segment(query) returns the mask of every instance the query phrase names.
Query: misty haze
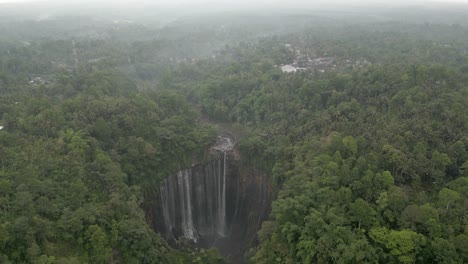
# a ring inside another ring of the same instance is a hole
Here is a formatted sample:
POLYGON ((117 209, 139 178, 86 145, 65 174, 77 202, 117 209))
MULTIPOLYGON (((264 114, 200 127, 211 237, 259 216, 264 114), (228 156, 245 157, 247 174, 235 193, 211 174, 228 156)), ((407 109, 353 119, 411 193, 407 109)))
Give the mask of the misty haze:
POLYGON ((468 263, 468 1, 437 1, 249 0, 143 0, 131 1, 0 0, 0 264, 151 264, 221 264, 372 263, 439 264, 468 263))

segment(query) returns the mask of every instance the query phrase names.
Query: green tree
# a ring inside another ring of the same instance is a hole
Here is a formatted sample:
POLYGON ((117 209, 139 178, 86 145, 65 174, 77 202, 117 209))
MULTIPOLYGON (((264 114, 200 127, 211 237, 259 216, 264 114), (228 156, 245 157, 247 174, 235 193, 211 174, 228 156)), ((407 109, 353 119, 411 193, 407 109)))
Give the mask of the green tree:
POLYGON ((422 246, 426 243, 426 239, 422 235, 412 231, 408 230, 402 230, 400 231, 391 231, 387 234, 385 245, 389 249, 391 254, 401 263, 413 263, 416 261, 416 257, 420 250, 422 246))
POLYGON ((365 227, 369 227, 374 223, 376 219, 375 218, 376 214, 375 210, 371 207, 369 205, 366 201, 360 198, 359 198, 352 204, 351 204, 350 208, 353 221, 357 222, 358 224, 358 229, 361 229, 361 225, 365 227))
POLYGON ((432 240, 431 246, 434 256, 435 261, 438 263, 448 264, 457 263, 461 263, 463 262, 459 259, 459 255, 457 253, 454 245, 445 239, 441 238, 436 238, 433 242, 432 240))
POLYGON ((88 253, 89 260, 93 263, 109 263, 111 254, 111 249, 109 246, 107 237, 106 233, 102 229, 102 228, 96 225, 90 225, 85 232, 86 242, 85 248, 87 249, 88 253))

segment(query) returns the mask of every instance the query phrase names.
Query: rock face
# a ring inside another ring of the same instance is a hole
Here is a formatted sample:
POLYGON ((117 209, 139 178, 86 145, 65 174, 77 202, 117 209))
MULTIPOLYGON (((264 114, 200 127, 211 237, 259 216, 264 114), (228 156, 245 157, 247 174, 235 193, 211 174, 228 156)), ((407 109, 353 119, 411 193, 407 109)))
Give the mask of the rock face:
POLYGON ((223 144, 218 151, 218 157, 205 164, 196 165, 178 172, 167 177, 160 186, 159 190, 154 195, 150 214, 153 227, 166 238, 168 242, 174 244, 178 240, 190 241, 194 246, 203 248, 216 247, 220 252, 234 263, 242 263, 244 252, 255 242, 256 234, 263 220, 267 218, 271 210, 272 188, 270 178, 254 169, 245 167, 236 158, 230 141, 222 139, 223 144))

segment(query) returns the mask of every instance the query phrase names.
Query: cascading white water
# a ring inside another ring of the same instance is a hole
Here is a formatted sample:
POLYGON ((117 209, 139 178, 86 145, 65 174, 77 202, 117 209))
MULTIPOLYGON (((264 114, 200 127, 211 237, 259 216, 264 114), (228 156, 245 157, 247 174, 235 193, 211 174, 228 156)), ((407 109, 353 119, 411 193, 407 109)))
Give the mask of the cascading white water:
POLYGON ((223 165, 222 184, 221 203, 219 213, 220 214, 218 231, 220 236, 225 236, 226 212, 226 151, 224 151, 223 165))
POLYGON ((206 165, 202 166, 197 166, 190 169, 182 170, 177 173, 166 178, 160 186, 159 191, 161 206, 165 228, 167 235, 172 238, 177 238, 182 236, 197 243, 199 236, 218 237, 222 237, 226 236, 226 171, 227 163, 226 152, 224 152, 224 158, 212 161, 206 165))
POLYGON ((192 215, 191 194, 191 186, 190 181, 191 171, 189 170, 184 170, 184 171, 180 173, 183 174, 184 190, 184 196, 186 200, 185 203, 184 214, 186 217, 184 227, 184 236, 196 242, 196 238, 194 234, 194 228, 192 215))
POLYGON ((184 235, 185 236, 187 237, 188 233, 187 219, 186 198, 186 192, 184 188, 183 179, 183 171, 179 171, 177 174, 177 181, 179 192, 180 201, 181 205, 180 211, 181 219, 181 224, 184 235))
POLYGON ((262 222, 267 219, 271 209, 270 205, 273 197, 272 192, 271 179, 254 168, 243 166, 230 138, 219 136, 216 145, 210 149, 210 153, 219 157, 204 164, 199 164, 185 170, 180 171, 167 177, 159 186, 150 211, 148 215, 154 229, 158 231, 167 241, 172 246, 184 245, 184 247, 190 244, 195 248, 217 248, 222 255, 229 257, 232 263, 242 263, 243 257, 246 250, 256 239, 256 235, 262 222))

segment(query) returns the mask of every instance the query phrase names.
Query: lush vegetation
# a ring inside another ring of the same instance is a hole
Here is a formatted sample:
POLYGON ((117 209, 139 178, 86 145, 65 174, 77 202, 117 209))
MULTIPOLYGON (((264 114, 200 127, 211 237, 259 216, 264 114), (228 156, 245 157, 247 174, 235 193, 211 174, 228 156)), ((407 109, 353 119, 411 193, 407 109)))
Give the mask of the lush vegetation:
POLYGON ((243 161, 264 171, 271 176, 277 197, 272 206, 271 218, 264 222, 258 236, 258 245, 245 255, 247 260, 257 263, 468 263, 468 128, 468 32, 466 25, 422 24, 411 22, 376 22, 371 19, 346 20, 300 16, 281 26, 249 16, 229 20, 222 28, 211 26, 222 18, 173 24, 161 29, 135 24, 76 24, 75 20, 8 22, 19 30, 0 29, 5 33, 0 39, 0 185, 0 263, 223 263, 215 250, 172 249, 149 225, 142 204, 163 177, 204 157, 216 137, 216 129, 209 122, 241 127, 246 133, 238 145, 243 161), (292 74, 282 73, 279 65, 331 56, 334 62, 292 74), (299 21, 315 21, 306 29, 290 26, 299 21), (37 31, 38 23, 47 23, 43 33, 37 31), (69 33, 79 25, 81 33, 69 33))
POLYGON ((140 207, 144 198, 145 186, 153 186, 162 178, 192 160, 192 155, 202 156, 215 137, 213 127, 196 125, 196 115, 180 96, 168 93, 138 92, 132 82, 124 77, 110 73, 84 71, 77 74, 63 74, 50 85, 26 85, 6 90, 13 84, 6 81, 2 82, 1 109, 4 130, 0 131, 1 152, 0 187, 1 206, 0 227, 1 263, 105 263, 116 260, 122 263, 185 263, 191 256, 172 251, 160 237, 146 224, 144 212, 140 207))
MULTIPOLYGON (((418 25, 405 30, 414 30, 410 40, 398 33, 389 34, 399 27, 381 25, 379 34, 366 27, 355 29, 344 43, 341 37, 325 39, 325 44, 303 48, 308 52, 321 53, 326 46, 328 53, 336 57, 337 64, 346 59, 366 58, 373 63, 365 66, 347 65, 323 72, 311 70, 303 73, 283 74, 272 64, 287 63, 293 54, 284 47, 284 43, 310 43, 309 38, 318 42, 316 35, 301 34, 267 40, 258 45, 246 45, 225 51, 226 61, 221 68, 217 61, 198 66, 188 74, 186 69, 182 69, 172 77, 173 89, 187 89, 193 93, 190 98, 198 104, 203 112, 215 120, 234 123, 251 128, 251 132, 239 145, 243 157, 249 162, 270 172, 278 190, 278 199, 274 202, 271 220, 264 222, 259 235, 260 245, 252 254, 252 263, 363 263, 367 262, 394 263, 463 263, 467 261, 467 216, 468 158, 467 145, 468 97, 466 69, 467 57, 456 49, 466 50, 466 42, 441 47, 433 44, 438 38, 417 37, 422 28, 418 25), (187 76, 197 81, 198 87, 187 86, 187 76), (358 42, 353 35, 359 35, 359 39, 374 38, 372 42, 358 42), (401 44, 401 49, 391 49, 388 41, 401 44), (363 51, 370 49, 371 53, 354 50, 359 45, 363 51), (380 54, 374 57, 374 50, 380 54)), ((447 29, 439 26, 429 27, 427 35, 434 36, 447 29)), ((467 38, 465 29, 459 28, 459 34, 453 34, 453 39, 467 38)))

